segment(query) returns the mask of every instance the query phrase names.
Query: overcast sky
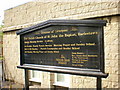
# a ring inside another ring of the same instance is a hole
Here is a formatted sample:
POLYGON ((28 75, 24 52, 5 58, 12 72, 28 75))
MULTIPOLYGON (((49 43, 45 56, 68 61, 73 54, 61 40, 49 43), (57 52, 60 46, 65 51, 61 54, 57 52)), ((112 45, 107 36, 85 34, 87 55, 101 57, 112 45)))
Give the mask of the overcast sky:
POLYGON ((30 1, 34 1, 32 0, 0 0, 1 1, 0 4, 0 26, 2 23, 2 21, 4 17, 4 10, 17 6, 25 3, 30 1))

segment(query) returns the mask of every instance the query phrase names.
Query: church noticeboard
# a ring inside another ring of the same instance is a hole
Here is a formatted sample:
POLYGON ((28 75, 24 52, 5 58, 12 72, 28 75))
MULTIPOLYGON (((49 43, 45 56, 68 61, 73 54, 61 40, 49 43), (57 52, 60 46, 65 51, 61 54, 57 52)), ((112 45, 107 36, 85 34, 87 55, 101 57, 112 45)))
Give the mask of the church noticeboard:
POLYGON ((106 21, 100 20, 51 20, 44 22, 28 28, 26 28, 16 33, 21 35, 20 36, 20 40, 21 58, 21 65, 17 67, 30 69, 34 69, 46 71, 55 72, 68 73, 75 74, 79 74, 79 72, 84 75, 97 76, 97 75, 102 76, 106 76, 104 73, 104 43, 103 45, 104 39, 103 26, 107 25, 106 24, 106 21))

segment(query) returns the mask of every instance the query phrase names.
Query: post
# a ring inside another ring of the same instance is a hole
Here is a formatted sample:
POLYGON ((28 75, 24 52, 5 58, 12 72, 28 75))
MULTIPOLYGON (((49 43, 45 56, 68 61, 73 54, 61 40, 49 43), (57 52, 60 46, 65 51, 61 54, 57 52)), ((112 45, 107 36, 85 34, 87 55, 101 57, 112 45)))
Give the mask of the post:
POLYGON ((29 90, 29 81, 28 70, 27 69, 23 69, 25 70, 25 90, 29 90))
POLYGON ((102 90, 102 78, 101 77, 97 77, 97 83, 96 84, 97 90, 102 90))

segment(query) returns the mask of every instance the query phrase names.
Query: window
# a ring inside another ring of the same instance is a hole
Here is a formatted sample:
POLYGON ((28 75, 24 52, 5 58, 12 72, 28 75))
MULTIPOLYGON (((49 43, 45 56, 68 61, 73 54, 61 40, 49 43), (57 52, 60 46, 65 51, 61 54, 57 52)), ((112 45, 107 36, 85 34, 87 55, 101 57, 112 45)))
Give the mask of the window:
POLYGON ((30 73, 30 81, 37 82, 41 82, 41 81, 42 77, 41 79, 42 73, 43 72, 39 71, 31 70, 30 73))
POLYGON ((58 86, 69 87, 70 83, 70 75, 66 74, 57 74, 56 72, 55 77, 55 81, 54 85, 58 86))

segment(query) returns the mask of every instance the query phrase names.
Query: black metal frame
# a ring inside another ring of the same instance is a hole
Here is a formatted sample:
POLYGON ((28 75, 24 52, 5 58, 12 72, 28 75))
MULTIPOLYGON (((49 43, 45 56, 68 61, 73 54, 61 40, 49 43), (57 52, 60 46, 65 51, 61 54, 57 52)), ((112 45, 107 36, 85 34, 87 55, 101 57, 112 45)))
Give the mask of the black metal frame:
POLYGON ((25 69, 25 72, 27 73, 26 69, 27 70, 37 70, 51 72, 59 73, 63 73, 77 75, 88 76, 97 77, 97 86, 99 90, 101 86, 101 78, 105 78, 109 75, 107 74, 105 74, 104 69, 104 33, 103 26, 107 25, 106 24, 106 21, 102 20, 48 20, 48 21, 38 24, 28 28, 26 28, 17 32, 18 35, 20 35, 20 41, 22 41, 22 36, 28 33, 33 32, 36 30, 44 28, 50 26, 59 25, 57 26, 63 25, 72 26, 70 25, 79 26, 88 26, 99 27, 101 28, 101 32, 100 39, 101 40, 99 44, 100 44, 100 56, 101 54, 100 59, 101 57, 100 66, 100 70, 92 69, 84 69, 80 68, 66 67, 55 66, 43 65, 28 64, 24 64, 24 60, 23 47, 22 48, 23 44, 24 43, 20 43, 20 66, 18 66, 18 68, 25 69))
POLYGON ((32 26, 27 28, 25 28, 21 30, 20 29, 17 33, 17 35, 22 35, 26 33, 28 33, 34 31, 38 29, 43 29, 41 28, 47 27, 53 25, 60 25, 58 26, 63 25, 69 25, 82 26, 105 26, 107 22, 108 21, 102 20, 49 20, 44 22, 43 22, 32 26))
POLYGON ((104 73, 100 71, 99 71, 92 69, 94 70, 88 69, 79 69, 68 67, 64 67, 54 66, 40 65, 29 64, 25 64, 17 67, 19 68, 31 70, 45 71, 49 72, 60 73, 68 74, 77 75, 87 76, 96 77, 100 77, 105 78, 109 75, 104 73))

